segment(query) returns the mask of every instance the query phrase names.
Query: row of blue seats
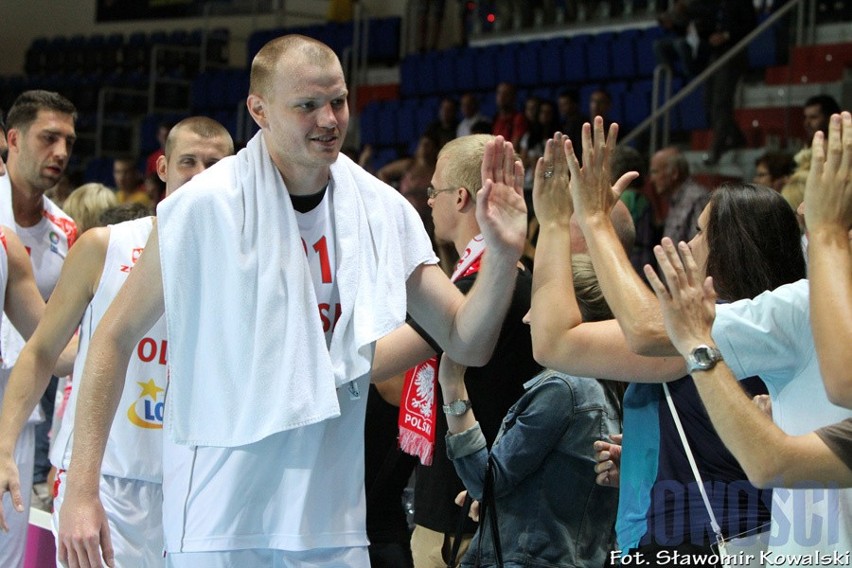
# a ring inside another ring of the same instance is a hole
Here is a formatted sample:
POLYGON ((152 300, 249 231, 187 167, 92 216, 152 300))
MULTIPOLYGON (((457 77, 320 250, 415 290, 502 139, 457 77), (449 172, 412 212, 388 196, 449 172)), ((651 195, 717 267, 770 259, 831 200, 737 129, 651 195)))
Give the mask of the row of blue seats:
MULTIPOLYGON (((401 63, 401 94, 406 97, 493 89, 498 83, 506 82, 525 87, 579 83, 595 81, 629 80, 652 77, 656 61, 653 49, 654 42, 663 37, 666 33, 659 27, 565 37, 466 48, 458 48, 408 55, 401 63)), ((752 68, 766 68, 777 63, 776 29, 771 29, 757 37, 749 48, 749 58, 752 68)))
MULTIPOLYGON (((201 29, 194 30, 154 31, 150 33, 140 32, 131 33, 126 39, 122 33, 61 36, 50 38, 40 37, 33 40, 25 55, 25 69, 28 75, 57 73, 70 74, 95 71, 111 72, 122 68, 126 70, 147 66, 153 46, 192 47, 200 48, 203 44, 205 31, 201 29)), ((207 32, 207 60, 219 64, 227 64, 229 33, 228 28, 218 28, 207 32)), ((167 67, 198 65, 199 56, 171 56, 163 64, 167 67)))
MULTIPOLYGON (((264 45, 271 40, 286 34, 301 34, 321 41, 331 47, 342 60, 354 42, 354 23, 350 22, 331 22, 324 24, 295 27, 260 30, 253 32, 249 37, 247 45, 247 65, 250 66, 253 58, 264 45)), ((387 17, 385 18, 369 18, 366 22, 368 37, 368 60, 373 63, 395 64, 400 59, 401 17, 387 17)))
MULTIPOLYGON (((402 100, 376 101, 367 104, 360 116, 361 141, 378 147, 397 146, 412 148, 430 123, 436 120, 440 96, 408 97, 402 100)), ((652 86, 650 79, 632 82, 617 81, 586 85, 579 88, 580 108, 587 109, 591 92, 603 87, 610 95, 613 103, 608 117, 628 129, 637 125, 650 115, 652 86)), ((678 105, 671 116, 671 130, 680 131, 708 128, 703 96, 703 90, 699 89, 678 105)), ((523 103, 527 97, 532 96, 555 102, 562 87, 538 87, 519 90, 519 102, 523 103)), ((493 92, 477 92, 481 100, 480 112, 486 116, 493 116, 497 113, 493 92)), ((672 86, 675 92, 683 85, 682 79, 675 79, 672 86)))

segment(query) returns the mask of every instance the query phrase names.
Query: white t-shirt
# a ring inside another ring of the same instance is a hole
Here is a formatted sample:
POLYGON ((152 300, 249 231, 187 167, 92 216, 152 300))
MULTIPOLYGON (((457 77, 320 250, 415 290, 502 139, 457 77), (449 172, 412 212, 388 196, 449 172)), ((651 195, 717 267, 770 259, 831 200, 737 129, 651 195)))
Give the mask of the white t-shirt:
MULTIPOLYGON (((773 421, 789 435, 801 435, 852 416, 852 411, 832 404, 828 399, 820 372, 809 317, 809 283, 805 279, 762 294, 753 299, 717 306, 717 314, 713 329, 713 336, 726 362, 739 379, 758 374, 767 386, 772 402, 773 421)), ((772 523, 772 538, 769 546, 770 562, 778 565, 796 565, 796 555, 837 551, 843 553, 852 550, 852 489, 782 489, 773 490, 772 523), (782 555, 792 555, 785 564, 782 555)))
MULTIPOLYGON (((121 400, 109 434, 102 469, 102 474, 157 483, 162 483, 162 431, 164 403, 167 380, 167 348, 165 318, 160 318, 137 345, 130 358, 121 400)), ((99 322, 126 279, 144 247, 152 228, 152 218, 148 217, 111 226, 107 251, 100 281, 93 297, 83 316, 79 337, 79 348, 74 367, 74 374, 78 382, 82 376, 90 340, 99 322)), ((74 382, 67 409, 51 453, 51 461, 57 467, 67 469, 71 458, 74 426, 78 413, 85 414, 85 409, 76 408, 81 384, 74 382)))

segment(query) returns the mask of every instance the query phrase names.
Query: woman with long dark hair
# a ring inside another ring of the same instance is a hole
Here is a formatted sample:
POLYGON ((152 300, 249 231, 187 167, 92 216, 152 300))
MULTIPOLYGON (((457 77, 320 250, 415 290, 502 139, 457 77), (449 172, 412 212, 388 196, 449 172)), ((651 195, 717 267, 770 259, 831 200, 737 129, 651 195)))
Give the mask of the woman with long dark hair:
MULTIPOLYGON (((621 457, 619 513, 617 523, 618 543, 623 552, 639 552, 647 562, 674 551, 686 555, 708 554, 716 536, 662 386, 655 384, 684 376, 683 358, 646 358, 633 353, 620 326, 612 322, 582 323, 573 306, 576 302, 556 286, 566 277, 567 221, 575 206, 604 292, 621 326, 630 319, 650 345, 657 340, 668 342, 656 299, 637 275, 622 248, 597 234, 612 229, 605 217, 617 197, 610 189, 608 159, 614 144, 613 135, 604 143, 602 122, 598 121, 599 134, 592 143, 589 127, 584 127, 584 169, 575 161, 572 145, 555 136, 537 167, 534 196, 541 227, 535 266, 532 307, 533 343, 536 359, 546 366, 575 374, 631 381, 624 400, 624 444, 621 457), (573 201, 568 194, 569 176, 573 201)), ((698 235, 689 243, 697 262, 724 285, 723 301, 734 301, 804 277, 805 271, 795 216, 783 199, 771 190, 750 184, 731 184, 718 188, 698 220, 698 235)), ((710 488, 712 510, 725 538, 763 528, 769 520, 769 494, 749 485, 745 473, 716 435, 689 375, 667 384, 670 397, 682 423, 704 485, 710 488)), ((740 383, 752 394, 767 392, 762 383, 756 377, 740 383)), ((616 190, 626 186, 633 177, 629 174, 616 181, 616 190)), ((614 483, 604 472, 600 479, 605 483, 614 483)))

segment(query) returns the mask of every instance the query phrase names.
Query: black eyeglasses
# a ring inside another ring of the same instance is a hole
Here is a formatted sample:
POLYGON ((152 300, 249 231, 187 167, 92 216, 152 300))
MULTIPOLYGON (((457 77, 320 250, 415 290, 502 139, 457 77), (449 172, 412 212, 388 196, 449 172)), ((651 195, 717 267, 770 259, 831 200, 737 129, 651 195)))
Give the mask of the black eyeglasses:
POLYGON ((433 199, 439 194, 445 192, 449 192, 454 191, 458 188, 456 188, 436 189, 431 185, 426 188, 427 198, 429 199, 433 199))

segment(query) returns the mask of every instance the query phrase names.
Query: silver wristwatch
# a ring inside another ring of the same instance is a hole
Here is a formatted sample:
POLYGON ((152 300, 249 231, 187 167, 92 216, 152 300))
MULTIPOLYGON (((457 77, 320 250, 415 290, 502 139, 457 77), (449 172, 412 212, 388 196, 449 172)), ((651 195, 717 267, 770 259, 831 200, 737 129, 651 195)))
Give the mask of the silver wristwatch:
POLYGON ((467 412, 471 408, 471 404, 469 400, 459 399, 443 405, 443 410, 446 415, 453 416, 460 416, 467 412))
POLYGON ((718 362, 723 360, 722 354, 717 348, 702 344, 692 349, 686 359, 687 365, 687 372, 691 374, 696 371, 705 371, 713 368, 718 362))

